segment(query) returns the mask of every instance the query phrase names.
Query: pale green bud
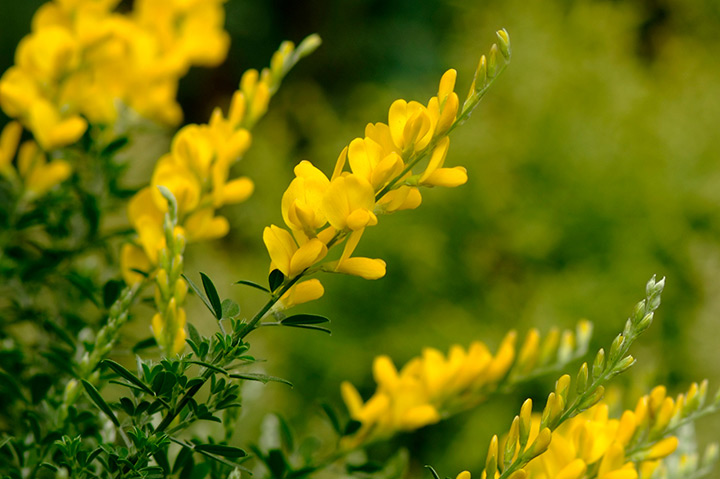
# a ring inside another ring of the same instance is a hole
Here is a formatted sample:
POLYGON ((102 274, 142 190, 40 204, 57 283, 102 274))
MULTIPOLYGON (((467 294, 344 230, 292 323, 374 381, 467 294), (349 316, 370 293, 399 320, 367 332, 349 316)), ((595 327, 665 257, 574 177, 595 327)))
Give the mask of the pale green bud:
POLYGON ((497 44, 493 44, 489 52, 487 68, 487 73, 489 78, 493 78, 496 76, 498 68, 497 57, 499 52, 497 44))
POLYGON ((611 363, 618 357, 621 352, 621 349, 625 342, 625 337, 620 333, 614 340, 612 344, 610 349, 609 360, 611 363))
POLYGON ((317 34, 311 34, 301 41, 301 42, 297 47, 295 51, 295 55, 298 60, 314 52, 322 43, 321 37, 317 34))
POLYGON ((603 386, 599 386, 580 404, 579 409, 580 411, 585 410, 591 407, 601 400, 604 394, 605 389, 603 386))
POLYGON ((498 41, 499 48, 502 54, 506 61, 509 61, 511 56, 511 46, 509 36, 506 30, 504 28, 497 31, 496 34, 498 41))
POLYGON ((589 373, 588 370, 588 366, 585 361, 580 368, 577 376, 576 385, 576 390, 577 394, 582 394, 585 390, 587 386, 589 373))
POLYGON ((604 349, 601 348, 598 352, 594 361, 592 369, 592 374, 593 380, 597 380, 603 372, 605 367, 605 354, 604 349))

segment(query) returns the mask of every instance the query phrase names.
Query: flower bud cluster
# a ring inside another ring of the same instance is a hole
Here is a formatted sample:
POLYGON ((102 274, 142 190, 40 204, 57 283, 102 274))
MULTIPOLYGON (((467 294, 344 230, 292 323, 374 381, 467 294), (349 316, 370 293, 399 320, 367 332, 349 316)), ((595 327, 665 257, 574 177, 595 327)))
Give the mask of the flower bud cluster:
POLYGON ((43 5, 35 14, 31 33, 21 41, 16 52, 16 62, 0 79, 0 105, 8 116, 19 119, 33 134, 42 149, 48 151, 75 143, 85 132, 89 124, 112 125, 116 121, 120 105, 127 106, 145 118, 171 125, 179 123, 183 114, 175 99, 178 81, 192 65, 216 65, 225 59, 230 39, 223 29, 224 13, 221 0, 136 0, 132 11, 126 14, 113 12, 119 0, 54 0, 43 5))

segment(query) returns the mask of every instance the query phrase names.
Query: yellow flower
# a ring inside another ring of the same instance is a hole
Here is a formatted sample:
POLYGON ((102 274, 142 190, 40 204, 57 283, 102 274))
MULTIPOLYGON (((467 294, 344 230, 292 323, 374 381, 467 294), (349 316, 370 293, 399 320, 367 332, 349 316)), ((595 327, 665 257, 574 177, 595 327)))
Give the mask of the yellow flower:
POLYGON ((353 173, 369 182, 376 192, 379 190, 402 171, 404 164, 400 155, 393 151, 388 152, 378 143, 370 138, 356 138, 350 143, 348 151, 348 160, 353 173))
POLYGON ((31 197, 38 197, 43 195, 56 185, 68 178, 72 172, 71 166, 67 161, 59 159, 55 159, 48 162, 44 153, 40 150, 35 142, 31 141, 26 141, 20 147, 18 154, 18 172, 23 181, 27 194, 31 197))
POLYGON ((467 173, 465 167, 443 168, 443 166, 449 146, 449 137, 444 137, 433 150, 429 163, 426 169, 419 179, 419 185, 432 186, 455 187, 467 183, 467 173))
POLYGON ((435 118, 432 117, 425 106, 415 101, 407 102, 405 100, 399 99, 392 103, 389 111, 388 124, 394 145, 403 153, 411 153, 422 150, 429 144, 433 137, 435 126, 434 122, 435 118))
MULTIPOLYGON (((158 256, 158 252, 165 247, 166 242, 163 229, 163 220, 167 205, 165 205, 165 209, 160 209, 154 198, 152 190, 148 187, 141 190, 129 201, 128 208, 128 214, 131 224, 138 234, 139 238, 139 242, 152 265, 157 264, 158 256)), ((136 259, 137 255, 130 256, 129 254, 120 258, 123 259, 136 259)), ((128 269, 131 267, 123 262, 122 269, 128 269)))
POLYGON ((181 353, 185 346, 186 333, 184 329, 186 322, 186 314, 184 308, 177 306, 175 298, 171 298, 169 306, 165 314, 157 313, 153 316, 152 323, 152 331, 158 343, 164 351, 168 351, 172 354, 181 353))
POLYGON ((388 356, 378 356, 373 363, 373 374, 378 389, 365 404, 351 383, 342 383, 341 391, 351 417, 363 423, 358 433, 344 440, 351 446, 356 446, 370 440, 386 438, 400 431, 409 431, 437 422, 443 417, 475 405, 494 389, 512 365, 516 335, 512 331, 504 339, 496 355, 492 355, 483 343, 475 341, 467 351, 457 345, 453 345, 447 358, 437 350, 427 347, 420 357, 412 358, 399 372, 388 356))
POLYGON ((306 281, 300 282, 292 286, 280 299, 277 305, 276 309, 279 310, 289 309, 297 305, 318 299, 324 295, 324 288, 318 279, 311 279, 306 281))
POLYGON ((299 247, 289 232, 272 224, 270 227, 266 227, 263 233, 263 240, 270 255, 272 262, 272 267, 279 269, 287 278, 293 278, 311 266, 322 260, 327 253, 327 248, 323 242, 316 238, 311 239, 299 247))
POLYGON ((453 91, 457 75, 456 70, 450 68, 441 78, 437 96, 430 99, 428 106, 428 111, 436 125, 434 135, 438 137, 446 134, 456 119, 459 108, 459 99, 457 94, 453 91))
POLYGON ((38 100, 32 104, 29 114, 29 128, 33 131, 38 142, 44 150, 49 151, 75 142, 80 139, 87 129, 87 123, 84 119, 77 115, 70 116, 66 118, 62 118, 60 114, 49 102, 42 100, 38 100))
POLYGON ((152 267, 150 260, 144 249, 129 243, 122 245, 120 256, 121 272, 123 279, 127 285, 132 285, 142 281, 144 276, 132 270, 137 270, 149 273, 152 267))
POLYGON ((323 198, 328 189, 330 182, 325 175, 308 161, 302 161, 294 169, 296 177, 290 184, 283 196, 281 205, 283 218, 287 226, 294 230, 302 231, 307 237, 315 237, 315 231, 325 225, 327 221, 323 208, 323 198))
POLYGON ((337 230, 349 229, 355 231, 377 224, 377 218, 373 212, 375 201, 375 193, 371 184, 363 178, 353 174, 335 178, 331 181, 323 198, 322 204, 329 223, 337 230))

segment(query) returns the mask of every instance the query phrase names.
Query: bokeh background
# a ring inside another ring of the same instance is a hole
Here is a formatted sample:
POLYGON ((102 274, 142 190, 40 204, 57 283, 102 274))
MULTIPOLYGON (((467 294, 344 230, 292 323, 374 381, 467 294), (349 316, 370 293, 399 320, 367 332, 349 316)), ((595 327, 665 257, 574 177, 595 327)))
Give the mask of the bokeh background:
MULTIPOLYGON (((291 329, 267 329, 253 335, 254 354, 269 360, 260 367, 295 383, 293 390, 275 384, 247 389, 239 441, 253 435, 264 412, 282 412, 301 432, 322 427, 319 403, 326 401, 342 409, 338 383, 348 378, 368 397, 372 391, 371 364, 374 356, 387 353, 400 365, 429 345, 443 350, 479 338, 494 348, 508 329, 572 327, 580 317, 592 320, 596 328, 593 349, 610 344, 653 273, 669 278, 655 325, 633 350, 639 365, 616 382, 626 405, 660 382, 677 394, 694 380, 710 378, 712 392, 720 385, 720 155, 720 3, 714 0, 489 0, 485 1, 397 0, 292 1, 229 0, 226 25, 233 38, 229 58, 219 69, 194 69, 181 83, 180 99, 188 122, 206 122, 213 105, 225 105, 245 68, 262 68, 282 39, 298 40, 317 31, 325 44, 290 74, 255 133, 251 150, 238 170, 256 181, 256 193, 248 202, 225 210, 232 223, 231 235, 219 242, 188 248, 188 272, 207 271, 224 296, 234 298, 249 315, 262 303, 259 293, 230 284, 237 279, 263 280, 269 263, 260 237, 264 225, 281 222, 279 203, 295 164, 305 158, 329 172, 343 146, 362 133, 367 122, 386 121, 387 109, 395 98, 426 100, 435 93, 440 75, 450 66, 459 70, 458 91, 467 90, 479 56, 488 50, 496 29, 506 27, 513 42, 513 62, 467 123, 453 134, 448 164, 467 166, 470 182, 461 188, 427 190, 420 209, 380 218, 380 225, 367 231, 357 253, 387 260, 388 276, 375 282, 343 276, 325 276, 326 297, 301 309, 331 317, 333 336, 291 329)), ((490 436, 506 430, 524 397, 544 398, 556 377, 549 376, 456 418, 375 448, 380 459, 398 445, 410 447, 415 468, 430 463, 447 476, 463 469, 480 470, 490 436)), ((11 65, 14 46, 29 29, 31 14, 42 2, 1 0, 0 71, 11 65)), ((127 334, 131 338, 148 336, 147 313, 140 308, 127 334)), ((138 146, 129 153, 137 171, 149 171, 155 159, 138 146)), ((212 331, 212 320, 196 303, 190 320, 204 331, 212 331)), ((719 439, 720 421, 716 417, 700 426, 702 440, 719 439)))

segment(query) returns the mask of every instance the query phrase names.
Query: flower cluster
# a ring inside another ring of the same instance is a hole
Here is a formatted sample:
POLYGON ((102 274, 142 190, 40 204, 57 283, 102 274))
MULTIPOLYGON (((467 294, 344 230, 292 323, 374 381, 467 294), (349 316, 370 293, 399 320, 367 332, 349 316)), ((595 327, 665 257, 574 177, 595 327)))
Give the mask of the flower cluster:
POLYGON ((15 65, 5 72, 0 81, 0 105, 9 116, 18 119, 32 132, 42 149, 48 151, 74 143, 84 134, 89 124, 110 125, 115 123, 120 105, 126 105, 142 116, 159 122, 174 125, 181 121, 182 111, 175 101, 178 81, 192 65, 216 65, 224 59, 229 45, 229 37, 223 29, 224 13, 221 0, 136 0, 132 13, 124 14, 113 12, 118 0, 56 0, 44 4, 35 14, 31 33, 22 40, 17 48, 15 65))
MULTIPOLYGON (((378 214, 416 208, 422 202, 418 186, 459 186, 467 181, 466 171, 463 167, 443 168, 450 141, 447 134, 457 116, 459 103, 457 94, 453 91, 456 77, 456 70, 449 70, 442 76, 438 93, 425 105, 414 101, 396 100, 389 109, 388 123, 368 124, 364 137, 354 139, 340 154, 333 173, 330 178, 308 161, 303 161, 295 167, 295 178, 284 193, 282 200, 282 217, 289 230, 273 225, 265 229, 263 239, 272 261, 271 268, 281 271, 286 278, 293 279, 325 258, 329 248, 347 238, 340 259, 323 264, 323 270, 360 276, 367 279, 377 279, 385 275, 385 262, 380 259, 351 257, 366 227, 376 225, 378 214), (428 152, 431 156, 429 163, 422 173, 413 175, 411 168, 428 152), (351 171, 343 171, 347 162, 351 171)), ((303 295, 302 300, 314 299, 323 291, 316 279, 308 297, 303 295)))
POLYGON ((249 129, 266 112, 270 97, 277 89, 282 79, 297 61, 314 50, 319 44, 319 37, 313 35, 305 39, 297 48, 290 42, 284 42, 273 56, 270 67, 261 72, 250 70, 244 73, 238 90, 234 93, 227 115, 219 108, 215 108, 207 125, 190 124, 180 129, 173 139, 170 152, 161 157, 156 164, 149 186, 139 191, 129 202, 128 213, 131 224, 137 233, 136 241, 122 245, 121 264, 124 279, 128 285, 142 281, 143 276, 140 271, 152 276, 156 273, 158 313, 153 320, 153 330, 159 343, 166 346, 166 351, 177 352, 183 348, 185 315, 182 307, 187 286, 182 278, 182 255, 185 243, 214 239, 226 235, 229 230, 228 219, 215 213, 221 206, 242 202, 250 196, 254 186, 248 177, 230 178, 230 169, 240 159, 250 146, 251 136, 249 129))
POLYGON ((351 417, 362 424, 358 431, 346 439, 347 446, 353 447, 378 439, 386 438, 400 431, 410 431, 437 422, 443 418, 475 406, 486 399, 488 395, 497 390, 501 383, 523 378, 546 367, 565 364, 574 357, 584 354, 591 335, 591 324, 582 320, 578 325, 576 334, 566 330, 559 343, 557 331, 548 335, 540 349, 540 336, 535 329, 529 332, 520 350, 516 348, 517 334, 513 331, 507 333, 494 356, 481 341, 474 341, 467 350, 458 345, 452 346, 447 357, 436 349, 426 348, 420 357, 413 358, 398 372, 390 358, 386 356, 378 356, 373 363, 373 373, 377 386, 376 393, 365 403, 352 384, 345 382, 341 385, 341 392, 351 417))
POLYGON ((457 73, 454 69, 447 70, 441 78, 437 94, 425 104, 399 99, 390 105, 387 123, 371 123, 366 126, 364 137, 355 138, 341 151, 330 178, 308 161, 302 161, 294 170, 295 176, 282 197, 282 216, 287 229, 272 224, 264 229, 263 238, 271 260, 270 270, 282 273, 285 285, 292 285, 276 306, 276 311, 320 297, 324 291, 318 280, 297 282, 301 278, 315 271, 335 272, 359 276, 369 280, 385 276, 386 264, 382 259, 352 256, 366 228, 377 224, 379 215, 418 207, 423 199, 418 187, 454 187, 464 184, 468 179, 465 167, 444 167, 450 143, 448 135, 453 128, 467 119, 489 86, 510 60, 510 46, 508 34, 503 30, 496 33, 500 46, 493 44, 488 60, 482 56, 466 99, 461 109, 458 94, 454 91, 457 73), (344 248, 338 259, 324 262, 329 249, 344 242, 344 248), (427 156, 429 161, 419 172, 413 173, 413 168, 427 156), (498 57, 501 53, 505 62, 501 68, 498 57))

